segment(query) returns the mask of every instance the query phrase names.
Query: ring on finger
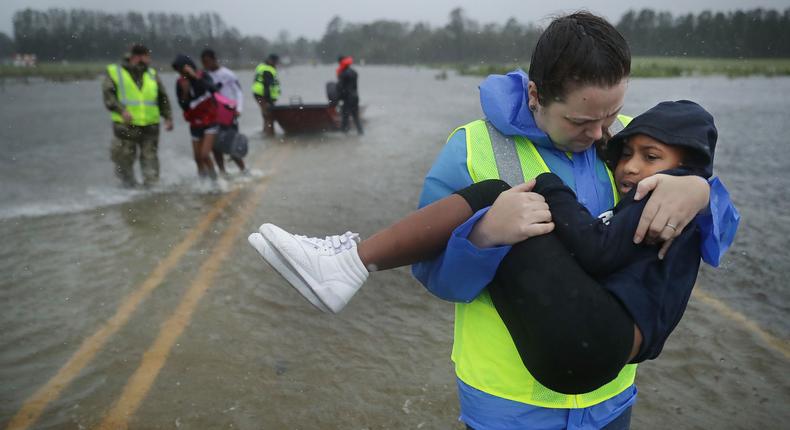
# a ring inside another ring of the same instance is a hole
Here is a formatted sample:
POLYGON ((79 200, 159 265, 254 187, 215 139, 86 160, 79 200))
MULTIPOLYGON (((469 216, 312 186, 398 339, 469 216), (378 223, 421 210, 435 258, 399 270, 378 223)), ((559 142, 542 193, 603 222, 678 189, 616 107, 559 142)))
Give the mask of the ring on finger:
POLYGON ((673 224, 669 223, 668 223, 664 226, 670 228, 675 231, 677 231, 677 226, 673 224))

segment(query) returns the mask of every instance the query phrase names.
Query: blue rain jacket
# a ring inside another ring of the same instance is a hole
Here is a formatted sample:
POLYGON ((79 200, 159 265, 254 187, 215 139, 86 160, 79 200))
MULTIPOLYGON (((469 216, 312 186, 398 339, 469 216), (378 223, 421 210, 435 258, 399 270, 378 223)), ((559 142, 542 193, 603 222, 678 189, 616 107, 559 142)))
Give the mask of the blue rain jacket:
MULTIPOLYGON (((610 183, 603 164, 592 149, 568 157, 566 153, 556 149, 547 135, 537 127, 527 104, 527 76, 521 69, 504 75, 490 75, 480 86, 481 105, 486 118, 499 130, 507 135, 524 135, 532 141, 552 172, 556 174, 576 193, 579 200, 591 213, 598 215, 614 205, 610 183)), ((612 398, 587 408, 577 409, 548 409, 503 399, 475 389, 457 379, 462 420, 476 428, 518 429, 525 428, 568 428, 590 430, 600 428, 616 418, 635 402, 637 393, 635 386, 612 398)), ((457 302, 471 302, 492 280, 501 261, 510 249, 510 245, 483 249, 475 247, 467 238, 476 223, 489 209, 485 208, 476 213, 465 223, 455 230, 444 252, 433 260, 412 265, 413 274, 431 292, 441 298, 457 302)), ((473 183, 467 169, 466 141, 464 132, 456 132, 449 139, 425 179, 419 207, 423 207, 473 183)), ((732 241, 732 215, 737 214, 723 185, 714 181, 711 190, 711 209, 696 219, 703 231, 703 256, 706 262, 718 264, 720 257, 732 241)))
MULTIPOLYGON (((538 128, 527 105, 527 76, 521 69, 504 75, 491 75, 480 86, 481 105, 486 118, 499 130, 508 135, 524 135, 532 141, 550 169, 562 179, 576 194, 580 202, 593 214, 597 215, 614 206, 614 198, 604 164, 597 157, 594 148, 569 156, 564 152, 556 149, 547 134, 538 128)), ((441 298, 457 302, 471 302, 493 278, 500 263, 509 250, 509 246, 480 249, 468 241, 468 236, 477 221, 485 213, 483 209, 455 231, 443 253, 435 259, 413 265, 413 274, 431 292, 441 298)), ((739 217, 723 184, 715 178, 711 181, 711 198, 710 209, 696 218, 703 234, 702 256, 705 262, 717 267, 723 254, 733 241, 739 217)), ((464 132, 458 131, 450 137, 425 179, 419 206, 422 207, 472 184, 467 167, 466 141, 464 132)))

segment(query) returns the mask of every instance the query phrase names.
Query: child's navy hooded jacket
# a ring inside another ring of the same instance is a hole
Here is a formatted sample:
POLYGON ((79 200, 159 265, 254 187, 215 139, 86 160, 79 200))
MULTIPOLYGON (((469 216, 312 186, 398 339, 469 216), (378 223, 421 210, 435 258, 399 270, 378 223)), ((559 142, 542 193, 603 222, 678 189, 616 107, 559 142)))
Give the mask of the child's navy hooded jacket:
MULTIPOLYGON (((693 220, 674 241, 663 260, 658 260, 658 246, 635 245, 632 239, 648 197, 638 201, 633 201, 634 189, 614 208, 614 215, 609 222, 592 217, 577 201, 575 194, 555 174, 539 175, 534 191, 544 195, 550 207, 555 224, 555 231, 585 270, 602 281, 602 285, 621 301, 643 334, 642 347, 633 361, 638 362, 657 357, 668 337, 683 315, 698 273, 701 258, 700 249, 701 236, 693 220)), ((606 150, 609 160, 616 163, 620 156, 624 140, 629 136, 643 134, 669 145, 685 147, 684 166, 664 173, 679 175, 695 174, 707 178, 711 177, 717 134, 712 116, 697 104, 689 101, 662 102, 633 120, 628 126, 610 140, 606 150)))

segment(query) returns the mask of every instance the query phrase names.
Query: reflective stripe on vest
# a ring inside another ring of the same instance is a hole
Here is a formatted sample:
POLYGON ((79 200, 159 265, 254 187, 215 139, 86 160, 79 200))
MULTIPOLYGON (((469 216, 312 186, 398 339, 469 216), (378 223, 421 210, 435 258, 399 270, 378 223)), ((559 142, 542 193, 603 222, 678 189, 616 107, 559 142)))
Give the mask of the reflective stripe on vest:
POLYGON ((264 96, 264 89, 263 76, 264 72, 272 73, 273 81, 269 88, 270 96, 271 100, 276 101, 280 95, 280 87, 276 68, 266 63, 262 63, 257 66, 255 70, 255 79, 252 88, 253 95, 264 96))
MULTIPOLYGON (((493 304, 488 293, 485 289, 475 300, 467 304, 456 304, 454 338, 452 357, 458 377, 468 385, 495 396, 541 407, 554 408, 582 408, 597 404, 618 394, 633 384, 637 365, 626 365, 614 380, 592 392, 578 395, 567 395, 550 390, 535 380, 525 368, 511 337, 493 304)), ((467 168, 474 182, 490 179, 501 179, 513 185, 522 183, 550 170, 533 144, 523 136, 504 136, 486 121, 478 120, 458 128, 466 132, 467 152, 467 168)), ((607 168, 615 201, 619 200, 611 173, 607 168)), ((626 124, 631 118, 619 116, 620 121, 626 124)))
MULTIPOLYGON (((143 126, 158 124, 160 120, 160 113, 158 103, 158 87, 155 70, 150 68, 143 74, 142 87, 138 87, 131 75, 128 71, 118 64, 112 64, 107 66, 108 73, 116 87, 116 96, 118 100, 132 116, 132 125, 143 126)), ((124 123, 122 115, 111 111, 111 120, 118 123, 124 123)))

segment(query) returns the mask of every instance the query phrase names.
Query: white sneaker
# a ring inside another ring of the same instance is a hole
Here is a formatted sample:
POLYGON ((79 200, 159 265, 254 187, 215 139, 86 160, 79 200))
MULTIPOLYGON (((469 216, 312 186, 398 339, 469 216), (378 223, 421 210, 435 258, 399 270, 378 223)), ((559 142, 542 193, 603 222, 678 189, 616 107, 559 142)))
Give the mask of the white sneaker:
POLYGON ((326 312, 331 312, 319 299, 313 292, 304 280, 299 277, 297 273, 290 269, 290 265, 283 258, 278 252, 273 249, 260 233, 256 232, 251 234, 248 238, 248 242, 255 248, 258 253, 300 293, 312 304, 321 311, 326 312))
POLYGON ((279 259, 266 260, 310 301, 310 295, 303 292, 305 286, 332 312, 336 313, 342 310, 370 275, 357 253, 358 234, 349 232, 342 235, 328 236, 324 239, 293 235, 272 224, 263 224, 258 230, 279 259))

